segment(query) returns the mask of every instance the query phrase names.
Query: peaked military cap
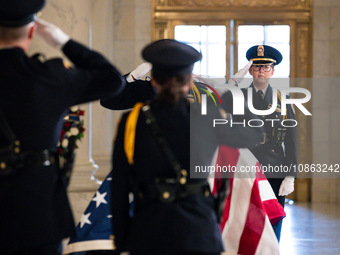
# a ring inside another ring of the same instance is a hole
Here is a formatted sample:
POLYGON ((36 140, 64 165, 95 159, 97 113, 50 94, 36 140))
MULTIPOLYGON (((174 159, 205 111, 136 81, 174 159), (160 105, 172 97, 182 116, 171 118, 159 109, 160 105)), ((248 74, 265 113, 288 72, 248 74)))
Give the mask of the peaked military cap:
POLYGON ((0 0, 0 26, 9 27, 19 27, 27 24, 37 19, 37 15, 36 14, 43 8, 45 4, 45 0, 0 0))
POLYGON ((202 55, 197 50, 192 47, 188 45, 175 40, 169 39, 163 39, 154 42, 148 45, 143 49, 142 54, 144 59, 152 64, 153 72, 155 72, 167 75, 181 75, 191 73, 193 69, 194 63, 202 59, 202 55))
POLYGON ((282 56, 280 52, 276 49, 270 46, 264 45, 257 45, 248 49, 247 54, 246 52, 246 57, 249 61, 253 61, 253 65, 271 64, 278 65, 282 60, 282 56))

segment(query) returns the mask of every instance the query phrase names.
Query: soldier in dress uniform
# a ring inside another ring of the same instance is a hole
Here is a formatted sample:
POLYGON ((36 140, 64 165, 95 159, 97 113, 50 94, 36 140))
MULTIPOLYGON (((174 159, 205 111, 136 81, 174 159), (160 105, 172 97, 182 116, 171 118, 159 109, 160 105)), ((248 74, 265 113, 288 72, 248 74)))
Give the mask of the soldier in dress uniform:
POLYGON ((112 91, 118 92, 124 87, 125 83, 124 79, 115 67, 101 55, 73 40, 59 28, 47 22, 37 19, 37 13, 45 6, 45 0, 0 0, 0 108, 3 112, 0 127, 8 127, 6 135, 3 128, 0 128, 0 232, 0 251, 1 255, 16 254, 52 255, 61 254, 61 240, 74 234, 75 226, 66 191, 64 179, 58 168, 57 144, 63 123, 63 118, 70 106, 95 100, 112 91), (36 32, 49 44, 61 50, 76 65, 71 68, 65 68, 62 59, 57 58, 47 61, 42 61, 38 54, 28 58, 27 51, 36 32))
POLYGON ((206 116, 200 114, 200 105, 194 103, 190 105, 186 97, 191 83, 191 73, 195 62, 201 59, 201 54, 192 47, 174 40, 164 39, 152 43, 146 46, 142 52, 143 58, 152 64, 152 76, 151 83, 157 93, 155 99, 149 104, 137 103, 133 110, 123 115, 119 125, 113 151, 112 188, 112 215, 115 239, 116 253, 123 251, 129 251, 131 255, 145 254, 150 255, 207 254, 216 255, 223 251, 221 233, 216 215, 214 201, 205 177, 210 173, 203 173, 201 177, 194 179, 189 177, 189 171, 195 164, 209 166, 216 148, 220 143, 236 147, 251 147, 260 141, 261 135, 248 127, 242 139, 238 139, 244 128, 228 128, 221 125, 214 130, 212 123, 213 119, 222 118, 217 107, 208 107, 206 116), (129 192, 134 194, 134 208, 133 217, 129 216, 129 192), (200 140, 192 146, 192 140, 200 140))
MULTIPOLYGON (((272 114, 265 116, 259 116, 255 115, 246 107, 244 115, 233 115, 233 121, 240 122, 244 120, 259 119, 264 122, 265 131, 263 141, 251 150, 262 166, 266 167, 287 166, 289 171, 276 173, 270 172, 265 172, 267 178, 273 189, 273 190, 281 205, 284 206, 285 196, 294 191, 294 179, 296 175, 294 167, 297 163, 297 152, 296 127, 285 127, 281 125, 282 120, 287 119, 291 119, 295 120, 295 115, 292 106, 287 104, 287 115, 281 115, 281 95, 279 90, 277 94, 278 100, 277 108, 272 114), (280 121, 266 121, 266 119, 271 120, 275 119, 280 121)), ((253 93, 253 104, 255 109, 264 110, 271 108, 273 94, 273 90, 269 83, 269 79, 274 75, 274 67, 282 61, 282 56, 280 52, 271 46, 263 45, 257 45, 250 48, 246 54, 247 60, 254 62, 249 69, 249 73, 253 76, 253 81, 250 87, 253 93)), ((222 96, 222 101, 224 109, 229 113, 233 113, 233 100, 232 93, 229 91, 222 96)), ((279 241, 280 236, 282 221, 273 226, 275 233, 279 241)), ((247 89, 241 89, 247 103, 247 89)), ((285 126, 293 126, 291 122, 285 126)))

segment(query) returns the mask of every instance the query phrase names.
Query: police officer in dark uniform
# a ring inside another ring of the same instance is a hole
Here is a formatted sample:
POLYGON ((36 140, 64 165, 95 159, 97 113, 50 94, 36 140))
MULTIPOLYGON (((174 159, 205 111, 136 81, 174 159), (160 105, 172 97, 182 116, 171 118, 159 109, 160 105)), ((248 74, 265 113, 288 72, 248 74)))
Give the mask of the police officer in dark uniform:
POLYGON ((132 111, 124 114, 119 125, 118 132, 114 145, 112 179, 112 203, 113 226, 117 254, 122 251, 129 251, 131 255, 148 254, 176 255, 181 254, 220 254, 223 250, 220 230, 214 208, 214 201, 206 181, 207 173, 203 173, 200 178, 189 178, 189 169, 197 164, 209 166, 214 152, 219 144, 225 144, 235 147, 244 147, 253 146, 260 141, 260 135, 254 130, 247 129, 244 139, 239 139, 242 130, 238 128, 230 128, 220 125, 214 130, 211 119, 222 118, 217 107, 208 106, 207 115, 201 115, 199 104, 189 104, 186 98, 191 82, 191 73, 195 62, 201 59, 201 54, 192 47, 174 40, 164 39, 152 43, 145 47, 142 52, 143 58, 152 64, 152 78, 151 82, 157 93, 156 97, 149 105, 137 104, 132 111), (129 216, 129 192, 134 194, 134 208, 133 217, 129 216), (195 147, 190 142, 194 140, 199 140, 195 147))
POLYGON ((95 100, 112 91, 120 91, 125 84, 124 79, 115 67, 101 55, 76 42, 54 25, 37 19, 36 13, 45 5, 45 0, 14 0, 8 1, 0 0, 0 108, 3 113, 0 121, 2 128, 7 123, 10 131, 5 134, 0 128, 0 202, 1 206, 0 215, 0 251, 1 255, 14 254, 50 255, 61 254, 60 244, 62 239, 74 234, 75 225, 67 195, 64 179, 58 168, 56 148, 63 122, 63 118, 70 106, 95 100), (65 68, 62 60, 57 58, 49 61, 42 61, 38 54, 30 58, 26 54, 36 31, 50 44, 61 49, 66 56, 76 65, 72 68, 65 68), (12 145, 11 137, 16 137, 12 145), (6 159, 3 152, 10 157, 6 159))
MULTIPOLYGON (((295 120, 295 115, 292 107, 287 104, 287 115, 281 115, 281 95, 279 91, 277 92, 278 102, 277 107, 272 114, 265 116, 261 116, 255 115, 246 107, 244 115, 233 115, 233 121, 240 122, 244 120, 257 119, 263 121, 265 129, 263 140, 260 144, 251 150, 262 166, 277 198, 281 205, 284 206, 285 196, 294 191, 294 178, 297 176, 294 170, 297 163, 297 152, 296 127, 286 127, 289 126, 295 126, 293 122, 289 122, 288 120, 295 120), (285 170, 280 172, 270 171, 271 167, 286 167, 285 170), (285 127, 281 124, 283 120, 287 121, 285 127), (277 121, 265 121, 267 120, 279 120, 277 121)), ((253 82, 250 86, 253 96, 253 105, 256 110, 268 110, 272 105, 273 90, 268 81, 274 73, 274 67, 282 61, 282 56, 280 52, 271 46, 263 45, 257 45, 250 48, 246 54, 247 60, 254 62, 249 69, 249 73, 253 76, 253 82)), ((233 94, 229 91, 222 96, 223 107, 229 113, 233 113, 233 94)), ((282 221, 273 226, 275 233, 279 241, 282 221)), ((247 101, 248 93, 247 89, 242 89, 246 103, 247 101)), ((256 126, 261 124, 260 121, 256 126)), ((255 125, 254 121, 251 125, 255 125)))

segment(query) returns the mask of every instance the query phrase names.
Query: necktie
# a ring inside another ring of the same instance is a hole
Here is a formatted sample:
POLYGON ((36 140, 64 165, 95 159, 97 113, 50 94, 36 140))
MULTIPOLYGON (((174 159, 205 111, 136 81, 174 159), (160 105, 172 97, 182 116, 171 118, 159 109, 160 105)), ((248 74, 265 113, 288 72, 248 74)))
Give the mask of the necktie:
POLYGON ((262 90, 258 90, 257 93, 257 94, 261 100, 262 102, 264 99, 264 94, 262 90))
POLYGON ((259 100, 263 109, 265 108, 264 95, 263 91, 262 90, 258 90, 257 93, 258 98, 259 96, 259 100))

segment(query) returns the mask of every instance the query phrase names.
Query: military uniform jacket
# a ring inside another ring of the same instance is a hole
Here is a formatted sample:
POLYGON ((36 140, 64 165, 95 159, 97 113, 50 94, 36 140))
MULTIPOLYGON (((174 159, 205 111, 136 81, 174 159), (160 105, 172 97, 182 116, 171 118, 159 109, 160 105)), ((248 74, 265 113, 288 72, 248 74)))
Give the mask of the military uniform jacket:
MULTIPOLYGON (((282 172, 278 173, 272 172, 265 172, 267 178, 277 178, 281 179, 288 175, 295 176, 294 166, 297 164, 297 150, 296 131, 296 127, 287 127, 283 145, 273 146, 273 139, 277 139, 272 135, 275 128, 282 128, 281 122, 283 119, 279 107, 272 114, 265 116, 253 115, 247 106, 247 89, 243 88, 242 91, 243 92, 246 104, 244 115, 233 115, 233 121, 240 122, 246 119, 246 126, 249 119, 261 119, 264 123, 265 131, 268 141, 263 144, 259 144, 251 150, 262 166, 286 166, 287 172, 282 172), (266 121, 266 119, 277 119, 280 121, 273 121, 273 127, 272 125, 272 121, 266 121)), ((255 109, 262 110, 267 110, 272 102, 273 90, 269 84, 265 97, 262 103, 260 98, 256 93, 254 85, 249 86, 253 89, 253 105, 255 109)), ((222 96, 223 108, 229 113, 233 113, 233 100, 231 92, 229 91, 222 96)), ((295 120, 295 116, 293 111, 291 105, 287 105, 287 114, 284 118, 287 119, 286 126, 293 126, 294 123, 288 121, 289 118, 295 120)), ((276 195, 280 186, 273 188, 276 195)), ((278 97, 278 105, 282 105, 280 101, 278 97)), ((255 125, 254 121, 251 125, 255 125)), ((265 137, 264 137, 262 142, 264 141, 265 137)))
MULTIPOLYGON (((175 254, 179 252, 214 252, 218 253, 222 251, 221 233, 214 210, 214 202, 212 196, 206 197, 198 195, 193 195, 176 200, 170 203, 163 203, 155 199, 148 199, 136 200, 133 219, 129 215, 129 192, 133 191, 136 184, 148 185, 157 177, 176 178, 175 172, 172 168, 163 154, 149 127, 145 122, 144 114, 139 114, 136 126, 133 165, 129 165, 124 149, 124 137, 126 126, 126 122, 129 112, 122 116, 114 146, 112 178, 112 200, 113 230, 118 251, 126 250, 144 252, 171 252, 175 254)), ((215 132, 211 132, 212 118, 221 118, 216 107, 208 107, 208 113, 205 117, 200 115, 200 105, 190 105, 190 113, 188 104, 184 100, 174 106, 157 99, 151 103, 151 110, 162 133, 172 151, 182 167, 188 170, 193 164, 210 165, 214 152, 219 144, 225 144, 237 147, 244 147, 253 145, 260 141, 260 135, 253 130, 244 135, 244 140, 238 139, 241 132, 238 128, 230 129, 224 126, 217 127, 215 132), (191 147, 190 139, 202 139, 195 147, 191 147), (192 119, 195 112, 199 118, 192 119)), ((187 180, 190 183, 207 181, 204 173, 200 178, 187 180)))
MULTIPOLYGON (((64 54, 75 64, 74 68, 67 69, 60 58, 41 62, 37 56, 29 58, 21 48, 0 49, 0 105, 12 129, 21 143, 22 151, 41 151, 45 149, 55 151, 63 123, 63 117, 70 106, 98 99, 107 93, 118 92, 125 84, 121 75, 103 56, 70 39, 63 48, 64 54)), ((57 166, 54 164, 50 166, 25 167, 17 170, 15 174, 8 176, 0 176, 0 253, 32 246, 55 243, 74 233, 74 222, 66 192, 66 188, 57 166)))

